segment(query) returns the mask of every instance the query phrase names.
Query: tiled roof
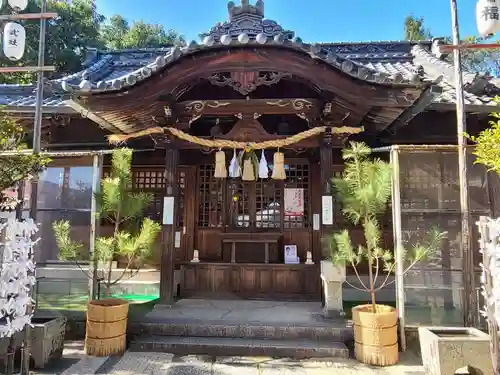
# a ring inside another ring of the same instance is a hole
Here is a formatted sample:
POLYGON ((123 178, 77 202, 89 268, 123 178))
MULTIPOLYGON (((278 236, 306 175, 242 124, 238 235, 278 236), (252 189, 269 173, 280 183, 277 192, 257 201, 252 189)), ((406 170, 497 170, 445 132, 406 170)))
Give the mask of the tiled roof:
MULTIPOLYGON (((175 47, 114 51, 90 51, 84 70, 57 80, 47 81, 46 86, 46 97, 43 105, 49 110, 58 111, 68 107, 63 100, 74 94, 90 95, 94 93, 120 91, 150 78, 184 56, 194 54, 201 51, 250 45, 255 46, 273 45, 279 48, 286 48, 309 54, 312 58, 321 60, 355 78, 375 84, 397 86, 418 86, 429 84, 442 75, 441 85, 444 91, 434 102, 439 103, 455 103, 454 74, 453 66, 442 59, 438 50, 439 40, 419 42, 398 41, 390 42, 362 42, 305 44, 290 31, 284 29, 274 21, 263 19, 263 2, 259 0, 254 7, 243 1, 241 6, 236 6, 231 1, 228 5, 229 21, 217 24, 207 33, 203 34, 203 44, 193 43, 183 48, 175 47)), ((491 97, 500 91, 495 81, 490 81, 485 77, 474 73, 464 72, 465 103, 469 105, 496 105, 491 97)), ((35 105, 35 86, 0 85, 0 105, 28 108, 35 105)))

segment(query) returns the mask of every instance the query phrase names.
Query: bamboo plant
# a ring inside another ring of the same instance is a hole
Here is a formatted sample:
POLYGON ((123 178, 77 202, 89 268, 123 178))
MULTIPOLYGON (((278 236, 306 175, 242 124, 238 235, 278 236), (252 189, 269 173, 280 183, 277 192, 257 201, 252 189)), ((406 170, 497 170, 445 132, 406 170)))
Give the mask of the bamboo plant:
MULTIPOLYGON (((95 194, 99 217, 113 224, 113 233, 111 237, 102 236, 95 238, 95 249, 91 261, 98 266, 105 284, 106 296, 110 296, 112 286, 120 282, 128 272, 131 278, 136 274, 146 259, 150 256, 157 236, 161 229, 160 224, 148 218, 139 219, 153 198, 152 194, 143 192, 133 192, 129 190, 132 185, 131 172, 132 150, 125 148, 114 150, 112 157, 111 176, 102 179, 100 192, 95 194), (113 262, 118 257, 124 257, 127 263, 119 276, 113 280, 113 262)), ((75 262, 90 279, 94 276, 86 273, 79 263, 83 260, 82 251, 84 247, 82 243, 72 240, 70 234, 71 227, 69 222, 65 220, 53 222, 53 228, 59 252, 59 259, 75 262)))
MULTIPOLYGON (((345 169, 341 178, 332 179, 338 199, 341 203, 343 213, 352 224, 359 225, 363 228, 365 243, 355 246, 350 237, 348 229, 330 235, 325 238, 325 244, 331 260, 334 264, 353 267, 360 286, 354 285, 347 281, 348 285, 357 290, 369 292, 371 298, 372 312, 377 313, 376 292, 393 283, 389 278, 395 271, 395 262, 392 249, 384 249, 381 243, 381 230, 378 218, 386 211, 392 190, 392 172, 390 164, 377 158, 371 158, 371 149, 363 143, 350 142, 350 147, 343 150, 343 158, 345 162, 345 169), (367 261, 369 281, 367 285, 361 278, 358 268, 363 261, 367 261)), ((446 232, 441 232, 437 229, 432 229, 424 242, 417 242, 408 249, 404 249, 405 274, 417 263, 426 258, 440 247, 446 236, 446 232)))

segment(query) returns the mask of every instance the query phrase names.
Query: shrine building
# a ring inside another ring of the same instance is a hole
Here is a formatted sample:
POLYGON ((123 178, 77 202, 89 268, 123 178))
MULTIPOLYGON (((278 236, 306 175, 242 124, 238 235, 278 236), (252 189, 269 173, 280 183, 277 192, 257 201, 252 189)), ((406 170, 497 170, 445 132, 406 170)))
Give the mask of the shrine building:
MULTIPOLYGON (((346 221, 332 189, 331 176, 339 176, 343 169, 341 152, 349 140, 362 141, 374 148, 396 145, 452 145, 457 143, 455 104, 454 69, 439 48, 444 40, 328 43, 305 43, 292 31, 265 17, 263 0, 252 5, 243 0, 240 5, 228 2, 228 19, 204 33, 200 43, 192 42, 187 46, 115 51, 89 50, 83 70, 59 79, 48 80, 44 87, 42 150, 58 151, 101 150, 123 145, 134 149, 132 189, 154 193, 155 200, 145 214, 165 225, 151 267, 161 269, 160 303, 169 304, 176 295, 182 298, 199 296, 321 301, 320 262, 323 258, 322 235, 349 227, 361 240, 363 232, 346 221), (252 154, 251 160, 239 157, 246 150, 252 154)), ((58 258, 51 227, 53 221, 66 217, 73 224, 75 235, 88 244, 90 219, 87 207, 81 207, 77 198, 88 195, 90 159, 56 159, 40 182, 39 217, 43 239, 36 257, 39 263, 58 258)), ((426 214, 435 213, 451 234, 449 248, 456 246, 460 226, 457 154, 446 155, 427 154, 405 165, 407 184, 413 195, 401 199, 417 228, 426 229, 426 214), (438 192, 430 175, 447 188, 438 192), (439 211, 424 202, 440 202, 439 211), (417 166, 420 161, 428 167, 417 166)), ((500 110, 493 98, 500 93, 500 88, 490 76, 467 72, 463 74, 468 132, 475 133, 488 126, 489 114, 500 110)), ((35 85, 0 85, 0 105, 28 128, 32 127, 35 108, 35 85)), ((495 213, 496 182, 485 175, 470 182, 473 217, 495 213)), ((385 246, 394 247, 390 207, 383 221, 385 246)), ((454 264, 454 249, 435 266, 460 270, 463 264, 454 264)), ((103 160, 103 175, 109 169, 109 154, 103 160)))

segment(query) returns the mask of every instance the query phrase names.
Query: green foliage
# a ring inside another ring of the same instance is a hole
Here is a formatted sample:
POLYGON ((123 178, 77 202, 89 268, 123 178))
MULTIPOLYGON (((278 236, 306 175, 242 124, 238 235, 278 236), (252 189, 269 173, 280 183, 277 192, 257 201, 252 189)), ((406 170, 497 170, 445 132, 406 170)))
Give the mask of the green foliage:
MULTIPOLYGON (((498 49, 465 49, 461 50, 461 57, 462 67, 465 71, 481 73, 488 73, 494 77, 500 77, 500 44, 498 49)), ((411 15, 405 17, 404 26, 404 36, 405 40, 430 40, 432 35, 429 29, 425 27, 423 17, 417 18, 411 15)), ((467 36, 460 43, 476 44, 485 43, 484 39, 474 36, 467 36)), ((449 63, 453 64, 453 54, 449 54, 446 59, 449 63)), ((452 44, 452 37, 445 37, 444 41, 449 44, 452 44)), ((492 41, 486 41, 486 43, 492 43, 492 41)), ((500 41, 496 41, 498 44, 500 41)))
MULTIPOLYGON (((41 172, 44 166, 49 162, 48 158, 38 155, 32 155, 28 154, 24 155, 0 156, 0 204, 3 206, 12 206, 17 201, 4 195, 6 189, 13 187, 22 181, 41 172)), ((24 142, 25 132, 23 128, 14 119, 4 112, 0 111, 0 152, 13 152, 26 150, 27 148, 24 142)))
MULTIPOLYGON (((476 136, 466 135, 475 145, 473 153, 476 157, 475 163, 484 165, 488 170, 500 173, 500 113, 492 113, 491 115, 494 120, 489 121, 491 127, 483 130, 476 136)), ((500 97, 495 98, 496 102, 500 103, 500 97)))
MULTIPOLYGON (((90 0, 74 0, 70 3, 65 1, 47 0, 47 11, 58 12, 58 18, 47 21, 47 28, 45 50, 45 64, 56 66, 57 73, 51 75, 47 73, 47 78, 55 78, 68 73, 72 73, 81 69, 81 65, 85 56, 86 48, 103 48, 99 35, 99 25, 104 20, 103 16, 98 14, 94 16, 90 0)), ((38 57, 38 45, 40 24, 39 20, 20 21, 26 27, 26 54, 20 62, 13 62, 0 56, 0 65, 5 66, 14 66, 19 65, 36 66, 38 57)), ((35 74, 18 73, 0 75, 0 83, 29 83, 34 81, 35 74)), ((38 2, 30 1, 25 13, 39 13, 40 9, 38 2)))
POLYGON ((57 246, 59 250, 59 260, 66 261, 84 260, 85 257, 83 253, 83 243, 74 241, 70 237, 70 222, 62 220, 57 222, 53 223, 53 228, 54 234, 56 241, 57 246))
MULTIPOLYGON (((45 65, 55 65, 56 73, 45 73, 46 78, 57 78, 81 70, 87 49, 92 48, 102 49, 107 48, 116 49, 158 47, 168 45, 185 45, 185 39, 173 30, 165 31, 162 25, 154 25, 141 22, 133 23, 131 27, 125 19, 118 15, 112 16, 108 22, 104 23, 105 19, 104 15, 93 13, 91 0, 74 0, 70 2, 53 0, 47 0, 47 11, 57 13, 58 17, 47 21, 45 52, 45 65)), ((18 62, 10 61, 4 57, 0 57, 0 66, 37 66, 40 23, 39 20, 18 21, 26 27, 26 51, 22 60, 18 62)), ((16 83, 27 84, 35 81, 35 74, 29 73, 0 74, 0 83, 16 83)), ((25 13, 40 13, 39 1, 30 1, 25 13)))
POLYGON ((101 192, 96 195, 96 199, 100 209, 100 213, 101 217, 109 220, 114 224, 120 225, 131 220, 136 219, 151 202, 153 198, 153 194, 141 192, 136 193, 128 191, 132 185, 130 169, 132 160, 132 150, 125 148, 118 149, 113 153, 111 173, 109 177, 103 179, 101 183, 101 192))
MULTIPOLYGON (((140 217, 145 209, 151 202, 153 198, 151 194, 143 193, 135 193, 130 191, 131 181, 132 150, 125 148, 113 151, 110 177, 104 178, 101 182, 101 192, 95 195, 98 204, 100 217, 107 219, 114 225, 114 232, 112 237, 98 237, 95 242, 94 261, 99 264, 107 264, 108 268, 103 271, 105 280, 106 289, 109 293, 110 287, 120 281, 133 264, 137 268, 142 265, 145 259, 149 258, 155 241, 161 229, 161 225, 147 218, 142 220, 142 224, 138 231, 132 231, 133 225, 140 217), (120 256, 125 258, 128 263, 122 274, 116 280, 112 280, 112 274, 111 269, 113 260, 120 256)), ((53 223, 54 232, 61 257, 78 260, 75 255, 80 248, 78 244, 70 240, 70 226, 67 220, 53 223)))
MULTIPOLYGON (((343 158, 345 162, 345 169, 341 178, 332 178, 338 199, 342 205, 342 212, 354 225, 361 224, 364 232, 365 243, 355 246, 352 242, 348 230, 344 230, 326 237, 322 240, 333 264, 353 266, 362 288, 348 284, 359 290, 365 290, 371 294, 373 308, 376 312, 375 293, 387 284, 388 276, 395 270, 395 262, 392 250, 382 248, 381 230, 377 217, 386 211, 392 188, 392 173, 390 164, 379 159, 371 157, 371 150, 366 144, 351 142, 349 147, 343 151, 343 158), (365 285, 360 278, 356 267, 365 260, 368 262, 370 282, 369 286, 365 285), (378 276, 381 270, 386 273, 386 279, 378 286, 376 285, 378 276)), ((447 234, 433 229, 424 243, 417 242, 408 250, 404 250, 404 255, 409 265, 405 272, 439 248, 447 234)))
POLYGON ((430 30, 424 27, 424 18, 422 17, 417 18, 412 15, 410 15, 405 18, 404 29, 405 36, 405 40, 412 41, 429 40, 432 38, 430 30))
MULTIPOLYGON (((463 69, 471 72, 488 73, 494 77, 500 77, 500 44, 498 49, 486 49, 482 50, 476 49, 462 50, 461 53, 462 63, 463 69)), ((478 44, 484 43, 483 39, 473 36, 468 36, 463 41, 463 43, 478 44)), ((500 40, 494 41, 489 40, 485 43, 500 43, 500 40)), ((448 61, 452 62, 452 56, 451 54, 448 61)))
POLYGON ((391 168, 389 164, 379 159, 370 160, 371 149, 366 144, 350 142, 350 148, 344 149, 343 158, 345 162, 345 170, 341 178, 335 178, 331 180, 336 189, 337 195, 343 207, 343 212, 354 224, 358 224, 361 219, 372 220, 376 220, 376 216, 384 212, 391 194, 391 168))
POLYGON ((109 22, 103 25, 101 33, 101 37, 103 42, 107 48, 114 49, 145 48, 150 48, 173 45, 177 45, 184 46, 186 43, 185 38, 173 30, 166 31, 162 25, 147 24, 142 21, 134 22, 131 27, 126 19, 119 15, 115 15, 110 18, 109 22))

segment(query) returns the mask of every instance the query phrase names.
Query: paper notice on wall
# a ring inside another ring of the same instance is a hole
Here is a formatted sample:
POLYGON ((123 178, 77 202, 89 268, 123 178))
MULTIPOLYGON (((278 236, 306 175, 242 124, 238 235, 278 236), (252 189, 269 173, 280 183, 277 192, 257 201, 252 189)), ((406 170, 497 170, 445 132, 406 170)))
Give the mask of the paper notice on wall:
POLYGON ((284 216, 304 216, 304 189, 300 188, 284 188, 284 216))
POLYGON ((322 223, 325 225, 333 225, 333 200, 332 196, 322 196, 322 223))
POLYGON ((163 219, 162 221, 163 225, 173 225, 174 223, 174 197, 164 197, 163 208, 163 219))

